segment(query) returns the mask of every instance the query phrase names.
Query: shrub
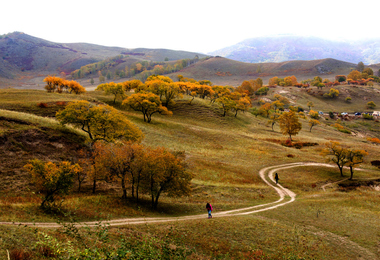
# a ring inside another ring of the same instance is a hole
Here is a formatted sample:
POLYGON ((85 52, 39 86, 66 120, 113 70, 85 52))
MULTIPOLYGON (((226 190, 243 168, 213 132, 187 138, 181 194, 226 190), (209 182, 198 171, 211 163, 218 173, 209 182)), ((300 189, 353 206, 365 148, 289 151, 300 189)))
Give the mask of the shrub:
POLYGON ((334 113, 330 111, 329 113, 329 117, 332 119, 336 118, 335 117, 334 113))
POLYGON ((258 89, 255 93, 255 95, 267 95, 267 94, 269 90, 269 88, 267 87, 262 87, 258 89))
POLYGON ((380 160, 373 160, 375 161, 371 161, 371 165, 375 166, 380 167, 380 160))
POLYGON ((368 120, 372 120, 375 118, 371 115, 367 114, 364 114, 362 115, 364 119, 368 120))
POLYGON ((347 129, 343 129, 345 128, 341 129, 338 129, 339 131, 344 133, 351 134, 351 133, 352 132, 347 129))
POLYGON ((287 154, 287 157, 290 158, 294 158, 296 156, 292 154, 287 154))
POLYGON ((371 142, 380 144, 380 139, 376 138, 367 138, 367 140, 371 142))
POLYGON ((319 113, 317 111, 311 110, 309 112, 309 116, 314 119, 318 119, 319 117, 319 113))
POLYGON ((27 260, 32 259, 31 256, 31 254, 29 252, 25 251, 22 249, 15 248, 15 249, 10 250, 9 254, 10 260, 27 260))
POLYGON ((42 103, 38 103, 38 107, 43 108, 47 108, 48 106, 48 104, 46 103, 40 102, 42 103))
POLYGON ((372 109, 376 107, 376 105, 373 101, 369 101, 367 104, 367 108, 372 109))
POLYGON ((56 104, 58 106, 65 106, 66 104, 66 102, 64 101, 57 101, 56 104))
POLYGON ((292 141, 289 139, 287 139, 283 144, 284 146, 291 147, 293 146, 292 141))

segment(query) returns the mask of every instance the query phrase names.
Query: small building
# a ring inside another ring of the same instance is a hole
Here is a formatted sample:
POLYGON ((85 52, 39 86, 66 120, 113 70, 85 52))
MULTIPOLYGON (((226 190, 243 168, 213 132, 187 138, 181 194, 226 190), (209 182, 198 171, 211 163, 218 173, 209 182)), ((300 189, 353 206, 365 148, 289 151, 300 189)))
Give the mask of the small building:
POLYGON ((375 116, 379 117, 380 115, 380 111, 374 111, 372 114, 372 116, 375 116))

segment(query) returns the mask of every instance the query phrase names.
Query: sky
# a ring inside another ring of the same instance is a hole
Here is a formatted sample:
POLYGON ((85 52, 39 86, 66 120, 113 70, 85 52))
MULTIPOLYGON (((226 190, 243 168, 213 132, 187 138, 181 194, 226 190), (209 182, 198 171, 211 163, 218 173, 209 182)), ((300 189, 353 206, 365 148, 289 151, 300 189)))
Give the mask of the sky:
POLYGON ((93 1, 83 0, 67 0, 63 1, 47 0, 12 0, 1 3, 0 26, 0 35, 17 31, 50 41, 60 43, 83 42, 108 46, 115 46, 129 48, 161 48, 206 53, 236 44, 246 39, 257 37, 284 34, 314 36, 334 40, 349 40, 371 38, 380 38, 378 27, 378 11, 380 4, 378 0, 368 0, 364 2, 355 1, 327 0, 312 1, 286 0, 236 0, 232 1, 218 0, 194 0, 190 1, 170 0, 142 0, 138 1, 122 0, 93 1))

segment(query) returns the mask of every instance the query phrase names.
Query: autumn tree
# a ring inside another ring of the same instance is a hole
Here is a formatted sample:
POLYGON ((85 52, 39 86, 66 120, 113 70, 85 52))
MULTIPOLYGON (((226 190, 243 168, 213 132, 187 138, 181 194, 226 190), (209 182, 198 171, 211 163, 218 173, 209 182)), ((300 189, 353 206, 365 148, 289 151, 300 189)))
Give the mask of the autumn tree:
POLYGON ((324 96, 332 98, 335 98, 339 96, 339 90, 332 88, 329 90, 329 93, 325 93, 324 96))
POLYGON ((272 113, 270 117, 270 121, 269 119, 268 123, 271 124, 272 131, 274 131, 274 125, 279 121, 280 115, 281 114, 274 112, 276 113, 272 113))
POLYGON ((139 80, 136 79, 127 81, 121 83, 123 87, 124 91, 129 91, 133 89, 137 92, 142 91, 140 90, 145 89, 145 85, 139 80))
POLYGON ((318 86, 321 82, 322 84, 322 78, 318 76, 315 76, 311 82, 312 87, 313 86, 318 86))
POLYGON ((313 119, 318 119, 319 117, 319 113, 317 111, 311 110, 309 112, 309 116, 313 119))
POLYGON ((280 126, 282 134, 285 135, 289 135, 289 139, 292 140, 292 135, 297 135, 302 128, 302 124, 299 122, 297 114, 293 111, 289 111, 291 112, 285 112, 280 116, 279 121, 280 126))
POLYGON ((347 75, 347 79, 356 80, 354 81, 361 79, 362 77, 361 78, 361 73, 357 70, 353 70, 347 75))
POLYGON ((78 83, 78 82, 73 80, 69 81, 58 77, 52 76, 47 76, 44 80, 46 83, 45 89, 49 92, 53 92, 57 91, 58 93, 62 93, 64 89, 65 90, 70 92, 70 93, 75 92, 73 93, 78 94, 84 93, 86 92, 85 88, 78 83))
POLYGON ((267 94, 269 90, 269 88, 267 87, 262 87, 258 89, 255 93, 255 95, 267 95, 267 94))
POLYGON ((101 84, 94 90, 103 91, 107 95, 114 95, 114 99, 113 102, 115 105, 117 97, 123 98, 125 94, 124 88, 122 84, 118 83, 111 82, 109 83, 101 84))
POLYGON ((320 125, 320 122, 318 120, 314 119, 310 119, 309 121, 310 131, 311 133, 312 128, 317 125, 320 125))
POLYGON ((362 73, 364 74, 364 73, 368 75, 369 76, 373 76, 374 74, 373 70, 371 68, 367 67, 368 68, 363 69, 362 73))
POLYGON ((170 196, 176 197, 191 194, 190 182, 194 175, 187 171, 187 167, 184 158, 184 153, 172 153, 163 148, 157 148, 155 149, 147 149, 147 154, 145 178, 143 179, 142 186, 143 190, 150 193, 152 206, 153 209, 157 209, 158 201, 162 193, 166 193, 170 196))
POLYGON ((280 100, 276 100, 272 102, 271 105, 276 113, 277 109, 279 110, 283 110, 284 109, 284 105, 280 100))
POLYGON ((367 104, 367 108, 372 109, 373 109, 377 106, 376 105, 373 101, 369 101, 367 104))
POLYGON ((247 81, 243 81, 241 85, 236 88, 236 92, 237 91, 241 93, 244 93, 250 96, 252 96, 254 93, 254 88, 251 83, 252 82, 245 80, 247 81))
POLYGON ((94 142, 98 140, 112 141, 119 138, 128 140, 141 141, 143 137, 143 134, 139 128, 126 119, 124 115, 113 107, 106 105, 94 105, 87 101, 82 100, 70 103, 66 106, 64 110, 57 112, 56 117, 59 122, 63 125, 67 124, 71 124, 87 133, 91 141, 94 142))
POLYGON ((275 77, 269 79, 268 85, 271 86, 275 86, 279 84, 279 79, 276 75, 275 77))
POLYGON ((74 178, 76 174, 76 172, 82 170, 78 164, 73 165, 69 162, 64 161, 57 164, 50 162, 44 162, 38 159, 34 159, 29 161, 30 162, 23 167, 29 172, 32 182, 41 192, 45 194, 45 197, 41 203, 41 207, 46 209, 55 206, 55 202, 57 194, 67 194, 74 182, 74 178))
POLYGON ((151 122, 151 118, 153 114, 158 113, 164 115, 172 115, 172 112, 167 109, 166 107, 162 106, 159 96, 156 95, 152 93, 139 93, 131 95, 122 102, 122 105, 131 107, 133 110, 142 112, 144 117, 144 122, 148 122, 149 123, 151 122))
POLYGON ((343 177, 343 169, 344 165, 348 162, 346 150, 339 142, 331 141, 330 142, 325 144, 325 148, 322 150, 321 154, 326 157, 328 162, 331 161, 335 163, 338 167, 340 171, 341 176, 343 177))
POLYGON ((268 119, 270 112, 271 108, 271 104, 270 103, 266 103, 262 105, 261 105, 259 109, 261 115, 262 114, 264 117, 265 115, 268 119))
POLYGON ((364 159, 364 155, 365 156, 369 154, 367 152, 363 150, 359 150, 345 149, 345 156, 347 160, 347 165, 349 166, 350 170, 350 176, 349 180, 352 180, 353 178, 353 167, 362 163, 364 159))
POLYGON ((310 111, 311 107, 314 107, 314 103, 312 101, 308 101, 307 104, 308 109, 309 108, 310 111))
POLYGON ((242 97, 238 99, 233 109, 235 110, 235 117, 237 117, 238 110, 239 111, 244 111, 242 112, 248 111, 249 108, 253 106, 252 105, 249 97, 245 96, 247 97, 242 97))
POLYGON ((136 143, 129 142, 109 143, 105 143, 101 142, 96 144, 95 149, 95 161, 103 170, 109 177, 107 179, 120 182, 120 184, 122 191, 122 198, 125 199, 127 198, 127 186, 130 182, 132 185, 132 197, 134 197, 135 187, 136 187, 135 182, 136 179, 133 176, 135 164, 134 160, 141 156, 141 152, 142 146, 136 143))
POLYGON ((222 96, 215 101, 220 104, 223 110, 223 116, 226 116, 227 112, 231 110, 236 107, 236 102, 229 96, 222 96))

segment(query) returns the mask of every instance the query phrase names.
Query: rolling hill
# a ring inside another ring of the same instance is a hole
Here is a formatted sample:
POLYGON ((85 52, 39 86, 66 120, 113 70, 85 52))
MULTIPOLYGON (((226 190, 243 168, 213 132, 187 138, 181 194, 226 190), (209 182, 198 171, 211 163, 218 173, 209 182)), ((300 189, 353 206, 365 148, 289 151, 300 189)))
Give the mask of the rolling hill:
MULTIPOLYGON (((346 75, 356 67, 355 63, 338 60, 333 58, 338 56, 348 60, 354 60, 359 59, 357 53, 352 51, 351 45, 347 43, 335 43, 315 38, 304 38, 281 37, 274 39, 267 38, 253 39, 242 42, 239 46, 234 46, 212 53, 221 56, 209 57, 199 53, 161 49, 151 49, 141 48, 131 49, 116 47, 110 47, 84 43, 56 43, 37 38, 23 33, 15 32, 0 37, 0 86, 4 87, 31 88, 41 89, 44 85, 43 78, 49 74, 69 73, 86 65, 101 62, 107 63, 106 69, 115 73, 141 61, 156 62, 173 66, 177 60, 199 57, 199 61, 179 71, 167 75, 175 79, 179 74, 199 80, 206 79, 210 80, 215 84, 237 86, 243 81, 261 77, 265 83, 273 76, 283 77, 295 75, 299 81, 317 76, 331 79, 338 74, 346 75), (122 58, 113 63, 108 61, 123 54, 122 58), (329 58, 316 59, 321 56, 329 58), (225 56, 229 58, 220 57, 225 56)), ((86 87, 92 87, 89 79, 95 77, 96 70, 92 74, 81 78, 80 82, 86 87)), ((127 78, 111 77, 111 81, 123 81, 127 78)), ((371 66, 376 71, 380 68, 379 63, 371 66)), ((360 49, 368 55, 375 52, 360 49)), ((376 46, 374 42, 371 46, 376 50, 376 46)), ((376 55, 371 58, 375 62, 376 55)))
POLYGON ((376 39, 352 42, 344 41, 333 41, 315 37, 297 36, 292 36, 284 35, 282 36, 260 37, 248 39, 234 45, 209 53, 211 55, 216 55, 239 61, 251 63, 278 62, 293 60, 314 60, 330 58, 358 64, 357 63, 361 61, 367 64, 374 64, 380 62, 380 42, 376 39))
POLYGON ((191 77, 198 80, 207 79, 216 84, 238 86, 245 80, 254 79, 258 77, 262 78, 266 84, 268 79, 275 76, 282 77, 294 75, 300 80, 311 78, 318 75, 324 78, 332 78, 338 74, 342 74, 347 75, 356 65, 352 63, 345 62, 333 59, 328 59, 304 61, 289 61, 277 63, 254 63, 256 64, 241 62, 221 57, 214 57, 196 63, 190 66, 185 68, 179 72, 175 73, 175 75, 181 74, 186 77, 191 77))
POLYGON ((9 79, 16 78, 28 73, 58 73, 62 71, 68 73, 85 65, 96 62, 119 55, 125 55, 130 56, 138 60, 158 61, 194 58, 197 54, 200 58, 206 56, 198 53, 160 49, 130 49, 118 47, 110 47, 84 43, 55 43, 19 32, 15 32, 6 35, 0 36, 0 77, 9 79))

